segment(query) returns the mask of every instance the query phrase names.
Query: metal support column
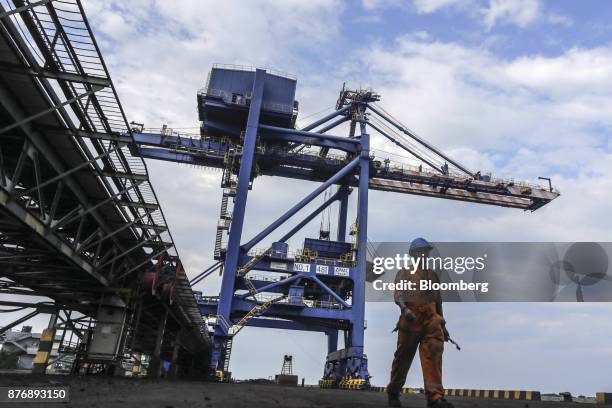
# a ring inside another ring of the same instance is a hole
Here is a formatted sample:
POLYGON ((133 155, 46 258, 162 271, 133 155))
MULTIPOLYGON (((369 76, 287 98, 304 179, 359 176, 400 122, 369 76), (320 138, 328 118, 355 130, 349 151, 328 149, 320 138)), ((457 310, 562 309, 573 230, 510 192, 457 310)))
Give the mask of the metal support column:
POLYGON ((352 305, 354 321, 351 336, 351 344, 353 351, 362 354, 364 349, 364 329, 365 307, 364 296, 365 298, 365 277, 366 265, 368 198, 369 168, 370 163, 369 148, 369 134, 362 133, 361 138, 360 170, 358 199, 357 246, 357 260, 356 275, 354 278, 353 301, 352 305))
POLYGON ((172 356, 170 363, 169 376, 171 378, 177 378, 179 369, 178 364, 178 353, 179 355, 180 346, 179 342, 175 340, 173 345, 173 349, 172 356))
MULTIPOLYGON (((219 302, 217 312, 225 321, 229 321, 235 285, 236 271, 237 271, 244 218, 256 144, 266 71, 257 68, 255 75, 241 157, 232 221, 230 228, 219 302)), ((213 349, 211 361, 212 368, 216 369, 220 359, 228 328, 223 325, 217 325, 215 329, 215 335, 213 339, 213 349)))
POLYGON ((328 350, 328 354, 334 352, 338 350, 338 330, 331 330, 326 332, 327 338, 328 350))
POLYGON ((12 328, 17 326, 22 323, 34 317, 40 313, 36 310, 32 312, 20 318, 19 318, 11 323, 0 328, 0 334, 1 334, 12 329, 12 328))
POLYGON ((339 209, 337 229, 337 241, 344 242, 346 239, 347 213, 348 211, 348 196, 350 191, 349 187, 343 185, 338 188, 338 192, 344 191, 347 193, 340 194, 339 201, 339 209))
POLYGON ((162 363, 161 358, 161 353, 167 319, 168 313, 168 309, 164 308, 161 314, 153 353, 151 357, 147 375, 150 378, 159 378, 161 374, 162 363))
MULTIPOLYGON (((351 276, 353 281, 353 286, 350 310, 350 329, 343 330, 344 338, 344 349, 337 351, 338 332, 327 331, 328 349, 328 354, 323 378, 320 383, 321 387, 337 386, 341 388, 348 388, 357 387, 361 389, 369 386, 369 374, 367 366, 367 358, 364 353, 365 307, 365 280, 367 245, 367 223, 370 158, 369 148, 370 144, 369 136, 366 131, 366 125, 363 106, 357 106, 359 119, 355 119, 352 123, 360 125, 361 135, 354 138, 359 142, 359 157, 357 158, 359 170, 356 229, 356 264, 351 276)), ((346 237, 346 223, 348 202, 341 202, 339 211, 338 232, 338 240, 343 241, 346 237)))

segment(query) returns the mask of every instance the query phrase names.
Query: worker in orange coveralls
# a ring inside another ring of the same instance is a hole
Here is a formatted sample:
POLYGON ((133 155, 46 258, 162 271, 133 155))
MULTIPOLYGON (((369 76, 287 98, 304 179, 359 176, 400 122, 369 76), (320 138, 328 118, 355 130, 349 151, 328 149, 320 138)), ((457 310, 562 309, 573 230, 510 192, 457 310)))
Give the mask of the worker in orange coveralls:
MULTIPOLYGON (((424 379, 424 387, 427 399, 427 407, 448 408, 453 408, 453 404, 444 400, 444 389, 442 383, 442 356, 445 342, 450 339, 443 316, 441 297, 439 291, 427 290, 420 290, 419 285, 420 280, 429 280, 433 282, 439 282, 439 278, 434 271, 419 267, 399 270, 394 282, 406 281, 415 282, 413 290, 396 290, 394 294, 395 303, 400 307, 401 313, 397 326, 398 334, 397 347, 392 365, 390 381, 386 390, 390 407, 401 407, 399 395, 405 382, 411 364, 418 348, 424 379)), ((433 247, 424 238, 418 238, 411 242, 409 253, 412 258, 426 258, 433 247)))

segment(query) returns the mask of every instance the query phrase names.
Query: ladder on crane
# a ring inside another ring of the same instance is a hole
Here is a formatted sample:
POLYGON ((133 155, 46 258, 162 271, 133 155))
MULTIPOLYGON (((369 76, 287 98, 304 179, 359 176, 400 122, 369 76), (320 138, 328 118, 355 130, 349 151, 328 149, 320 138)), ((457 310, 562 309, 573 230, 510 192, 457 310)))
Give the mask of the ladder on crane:
POLYGON ((233 173, 233 169, 236 155, 236 148, 229 148, 224 157, 224 165, 221 186, 223 188, 222 197, 215 241, 214 252, 214 259, 218 260, 221 259, 223 248, 223 234, 228 231, 231 225, 232 217, 232 211, 229 209, 230 205, 230 197, 234 197, 236 193, 237 182, 236 177, 233 173))
POLYGON ((223 372, 226 373, 229 371, 229 367, 232 348, 233 341, 233 337, 230 337, 226 339, 224 346, 224 350, 222 355, 223 361, 223 372))

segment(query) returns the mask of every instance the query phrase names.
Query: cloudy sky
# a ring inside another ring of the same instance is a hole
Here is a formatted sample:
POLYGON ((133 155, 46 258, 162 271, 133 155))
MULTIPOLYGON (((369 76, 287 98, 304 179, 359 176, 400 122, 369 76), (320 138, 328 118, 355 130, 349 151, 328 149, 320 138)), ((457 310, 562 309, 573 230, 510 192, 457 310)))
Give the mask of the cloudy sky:
MULTIPOLYGON (((186 132, 197 132, 196 91, 202 87, 212 63, 219 62, 276 68, 297 75, 301 118, 333 107, 343 81, 353 87, 372 87, 382 95, 381 105, 404 123, 470 167, 502 177, 533 180, 549 175, 563 196, 536 213, 374 191, 371 195, 369 238, 373 241, 405 241, 420 235, 437 241, 611 241, 612 222, 609 216, 612 169, 610 132, 612 117, 612 8, 607 0, 591 0, 588 6, 572 0, 369 0, 346 2, 335 0, 206 1, 120 0, 85 0, 85 6, 129 119, 155 128, 164 125, 186 132)), ((446 309, 449 330, 464 348, 460 353, 449 347, 444 362, 446 387, 526 389, 588 393, 612 389, 609 369, 612 358, 612 308, 607 304, 449 304, 446 309)), ((220 196, 220 173, 205 169, 148 161, 148 168, 180 253, 191 276, 212 262, 212 249, 220 196)), ((312 384, 322 375, 326 343, 322 334, 288 333, 247 327, 234 342, 231 369, 237 378, 268 377, 279 371, 284 353, 294 354, 294 370, 312 384)), ((315 186, 308 183, 261 177, 249 197, 246 239, 315 186)), ((386 384, 395 341, 391 331, 398 313, 393 305, 368 305, 366 346, 374 385, 386 384)), ((375 155, 400 160, 402 153, 378 138, 374 140, 375 155)), ((214 276, 197 287, 209 294, 217 294, 220 279, 214 276)), ((423 381, 417 364, 409 375, 408 386, 419 386, 423 381)), ((316 235, 319 227, 313 224, 307 232, 316 235)), ((297 250, 300 237, 290 242, 297 250)))

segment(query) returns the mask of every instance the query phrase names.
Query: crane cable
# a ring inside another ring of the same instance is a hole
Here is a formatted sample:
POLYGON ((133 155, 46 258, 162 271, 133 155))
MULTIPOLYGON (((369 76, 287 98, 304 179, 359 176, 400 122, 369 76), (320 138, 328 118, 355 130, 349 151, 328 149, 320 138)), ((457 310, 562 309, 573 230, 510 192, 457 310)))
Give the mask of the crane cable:
POLYGON ((383 108, 380 104, 373 104, 376 108, 381 110, 393 122, 403 128, 405 133, 411 136, 411 138, 427 149, 435 154, 439 158, 444 159, 445 164, 450 165, 454 167, 462 173, 465 173, 470 176, 472 175, 471 171, 467 170, 464 166, 458 163, 450 158, 446 157, 442 150, 430 143, 426 141, 410 128, 406 126, 400 121, 383 108))
POLYGON ((399 133, 377 118, 370 117, 369 120, 378 127, 383 128, 382 130, 394 141, 402 148, 415 157, 419 162, 424 164, 429 167, 439 170, 444 163, 441 163, 438 156, 433 156, 431 152, 423 149, 419 146, 415 145, 414 142, 399 133), (418 157, 419 155, 432 164, 428 164, 418 157))
MULTIPOLYGON (((322 211, 321 218, 319 239, 325 239, 329 240, 331 233, 331 204, 326 209, 322 211)), ((331 188, 327 188, 325 192, 323 198, 324 203, 331 198, 332 193, 331 192, 331 188)))

